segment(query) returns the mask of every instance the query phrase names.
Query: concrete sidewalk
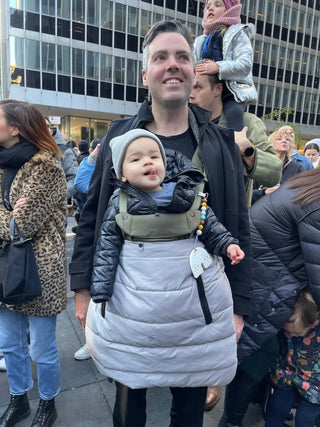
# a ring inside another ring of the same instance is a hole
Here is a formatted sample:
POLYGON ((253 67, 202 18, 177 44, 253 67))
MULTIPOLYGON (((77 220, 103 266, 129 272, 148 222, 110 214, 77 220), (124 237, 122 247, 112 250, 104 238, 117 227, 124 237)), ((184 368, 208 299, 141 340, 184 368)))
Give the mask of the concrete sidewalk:
MULTIPOLYGON (((58 417, 54 427, 95 427, 99 426, 112 427, 112 412, 115 396, 115 386, 107 381, 96 369, 91 359, 82 361, 75 361, 73 357, 74 353, 83 344, 85 339, 84 334, 75 316, 73 292, 68 291, 68 302, 67 309, 58 316, 57 329, 57 336, 61 365, 61 392, 56 399, 58 417)), ((147 427, 168 427, 170 423, 170 405, 171 397, 169 389, 163 388, 154 388, 147 391, 147 427)), ((28 394, 32 411, 29 417, 16 425, 20 427, 26 427, 30 426, 38 404, 38 397, 36 373, 35 366, 33 366, 34 387, 28 394)), ((222 398, 214 410, 204 415, 203 427, 217 427, 223 408, 223 400, 222 398)), ((262 427, 264 424, 261 418, 260 408, 251 405, 245 420, 244 427, 262 427)), ((9 394, 6 373, 0 371, 0 414, 2 414, 9 402, 9 394)), ((72 253, 74 236, 71 232, 71 228, 74 224, 74 219, 70 217, 67 231, 68 235, 67 248, 67 258, 69 262, 72 253)))

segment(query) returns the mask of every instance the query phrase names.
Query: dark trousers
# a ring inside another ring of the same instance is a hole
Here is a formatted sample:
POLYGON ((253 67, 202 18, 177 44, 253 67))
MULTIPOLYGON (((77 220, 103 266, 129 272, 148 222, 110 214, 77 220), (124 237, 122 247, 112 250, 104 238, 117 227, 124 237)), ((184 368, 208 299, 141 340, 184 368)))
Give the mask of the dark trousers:
POLYGON ((296 410, 295 421, 295 427, 314 427, 315 420, 320 411, 320 405, 311 403, 301 397, 295 388, 285 389, 276 388, 270 402, 270 404, 267 410, 265 427, 283 427, 286 418, 291 409, 297 401, 298 405, 296 410))
POLYGON ((251 379, 246 372, 243 371, 238 367, 235 378, 232 381, 226 388, 224 404, 224 411, 223 418, 220 420, 219 427, 224 427, 228 425, 236 426, 240 426, 243 418, 252 399, 255 394, 259 381, 251 379))
MULTIPOLYGON (((203 423, 203 413, 206 399, 207 387, 189 388, 184 388, 170 387, 172 398, 172 403, 170 415, 171 419, 170 427, 202 427, 203 423)), ((116 399, 113 414, 113 419, 114 427, 144 427, 146 422, 146 388, 142 389, 131 389, 117 382, 116 383, 116 399)))
POLYGON ((231 93, 223 99, 223 112, 227 122, 228 126, 236 131, 241 131, 244 126, 244 120, 243 116, 245 111, 246 106, 244 102, 237 102, 231 93))

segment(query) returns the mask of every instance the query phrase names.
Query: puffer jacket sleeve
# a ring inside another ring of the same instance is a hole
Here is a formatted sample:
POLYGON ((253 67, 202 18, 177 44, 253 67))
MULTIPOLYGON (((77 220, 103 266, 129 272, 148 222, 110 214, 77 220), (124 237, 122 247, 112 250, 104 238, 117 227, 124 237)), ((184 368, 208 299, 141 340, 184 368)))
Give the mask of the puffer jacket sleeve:
POLYGON ((305 263, 305 266, 308 278, 310 290, 315 301, 320 309, 320 284, 319 280, 320 274, 320 206, 316 207, 318 208, 310 209, 312 211, 306 214, 298 223, 298 232, 300 237, 301 247, 305 263))
POLYGON ((78 168, 74 183, 74 187, 76 191, 86 194, 88 193, 89 184, 92 176, 95 165, 95 163, 93 164, 88 163, 88 159, 87 157, 83 159, 78 168))
POLYGON ((212 254, 220 256, 226 255, 227 247, 231 244, 239 244, 239 241, 232 236, 227 230, 218 220, 211 208, 208 207, 206 213, 206 218, 202 234, 199 238, 205 245, 206 249, 212 254))
POLYGON ((119 260, 119 257, 123 242, 123 237, 120 229, 117 225, 115 219, 116 214, 115 197, 113 196, 110 200, 101 228, 99 237, 97 243, 93 264, 92 281, 92 285, 90 289, 92 300, 96 303, 107 301, 110 299, 113 293, 113 287, 119 260))
POLYGON ((228 55, 228 59, 221 61, 217 61, 220 70, 218 76, 220 80, 234 80, 241 81, 246 79, 246 78, 252 70, 253 62, 253 51, 249 36, 243 31, 239 31, 231 42, 232 54, 232 58, 228 55))

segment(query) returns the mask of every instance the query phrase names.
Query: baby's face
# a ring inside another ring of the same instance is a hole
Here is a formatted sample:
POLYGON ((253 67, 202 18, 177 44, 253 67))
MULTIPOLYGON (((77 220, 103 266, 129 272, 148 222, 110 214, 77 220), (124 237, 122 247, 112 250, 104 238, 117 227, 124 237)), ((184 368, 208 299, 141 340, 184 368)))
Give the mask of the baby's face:
POLYGON ((205 19, 209 24, 209 22, 213 22, 219 18, 220 16, 226 12, 226 8, 223 1, 221 0, 208 0, 206 6, 205 19))
POLYGON ((146 192, 156 191, 161 189, 161 185, 165 176, 165 168, 159 147, 156 141, 148 137, 141 137, 131 142, 126 150, 122 166, 122 181, 125 182, 127 181, 131 184, 146 192))

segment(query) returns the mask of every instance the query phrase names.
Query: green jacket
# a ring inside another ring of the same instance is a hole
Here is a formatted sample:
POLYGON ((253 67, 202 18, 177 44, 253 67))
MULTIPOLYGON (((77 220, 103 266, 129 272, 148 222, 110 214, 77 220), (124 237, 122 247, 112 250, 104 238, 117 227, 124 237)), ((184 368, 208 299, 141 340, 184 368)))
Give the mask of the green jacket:
MULTIPOLYGON (((244 115, 244 126, 248 126, 247 136, 255 148, 255 162, 252 169, 248 169, 248 168, 243 160, 243 165, 246 193, 248 206, 251 206, 251 202, 253 187, 253 179, 260 185, 267 187, 271 187, 279 183, 282 175, 282 162, 277 156, 273 148, 273 144, 268 139, 265 126, 261 119, 251 113, 245 112, 244 115)), ((223 127, 228 127, 223 113, 218 124, 223 127)))

